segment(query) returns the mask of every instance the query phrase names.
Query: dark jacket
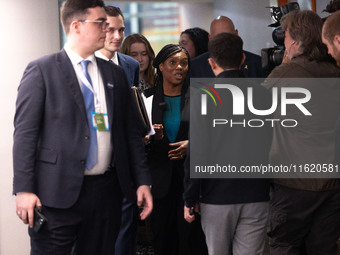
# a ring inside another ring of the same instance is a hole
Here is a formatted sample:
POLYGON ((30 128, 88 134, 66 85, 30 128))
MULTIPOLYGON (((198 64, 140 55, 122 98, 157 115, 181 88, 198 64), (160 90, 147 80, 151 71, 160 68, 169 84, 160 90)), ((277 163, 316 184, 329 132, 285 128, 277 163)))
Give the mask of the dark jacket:
MULTIPOLYGON (((307 89, 311 94, 311 100, 305 104, 306 108, 311 112, 312 116, 306 116, 296 107, 287 108, 286 119, 294 119, 299 123, 296 127, 287 129, 275 123, 274 128, 274 134, 272 147, 270 153, 270 163, 275 164, 289 165, 292 164, 298 166, 306 164, 329 164, 333 163, 334 157, 334 131, 337 118, 340 113, 340 106, 339 102, 340 94, 340 82, 327 80, 321 78, 340 78, 340 69, 330 62, 310 60, 305 56, 298 56, 293 58, 290 62, 282 64, 274 69, 263 84, 267 89, 287 87, 301 87, 307 89), (297 79, 288 79, 290 78, 305 78, 305 82, 297 82, 297 79)), ((275 183, 294 189, 316 191, 338 189, 340 184, 336 179, 320 178, 303 178, 275 179, 275 183)), ((281 118, 280 103, 274 115, 274 118, 281 118)))
MULTIPOLYGON (((190 65, 191 65, 189 75, 190 78, 206 78, 215 77, 215 76, 208 62, 209 54, 208 52, 202 54, 191 60, 190 65)), ((252 78, 258 78, 265 77, 262 68, 261 57, 248 51, 244 51, 246 58, 244 64, 240 67, 245 77, 252 78)))
POLYGON ((127 55, 117 52, 117 55, 119 64, 124 70, 126 74, 127 80, 130 87, 133 86, 134 86, 138 87, 139 83, 139 62, 133 58, 127 55))
MULTIPOLYGON (((242 203, 261 202, 269 200, 269 181, 266 179, 202 179, 190 179, 189 163, 187 159, 185 171, 185 184, 184 200, 186 205, 190 207, 199 202, 210 204, 233 204, 242 203)), ((203 134, 198 138, 190 137, 190 144, 195 139, 199 139, 204 136, 210 136, 209 139, 215 139, 210 150, 214 153, 219 151, 220 147, 215 145, 219 142, 224 144, 222 145, 228 149, 218 152, 223 153, 226 163, 237 166, 244 165, 253 165, 267 164, 272 135, 272 131, 270 126, 266 125, 262 128, 245 128, 239 125, 233 127, 220 129, 224 131, 223 136, 217 130, 210 134, 203 134)), ((254 95, 257 95, 261 104, 264 109, 268 109, 271 103, 271 99, 270 94, 259 85, 251 85, 245 82, 238 85, 245 95, 248 86, 252 86, 254 90, 254 95)), ((239 70, 223 71, 217 78, 229 78, 244 77, 243 73, 239 70)), ((256 116, 246 111, 245 119, 260 119, 268 118, 268 116, 256 116)), ((223 109, 228 109, 232 108, 232 98, 223 101, 223 109)), ((234 118, 228 112, 228 118, 234 118)), ((195 158, 190 162, 197 162, 195 158)), ((198 156, 196 155, 190 155, 189 157, 198 156)))
MULTIPOLYGON (((158 141, 152 139, 151 143, 149 146, 147 160, 151 175, 152 181, 152 193, 154 198, 161 198, 167 195, 172 181, 174 177, 178 185, 182 187, 182 182, 184 177, 183 168, 183 164, 184 160, 170 160, 168 156, 168 151, 175 148, 169 146, 169 141, 164 128, 164 138, 158 141)), ((145 96, 148 97, 153 95, 152 112, 152 124, 163 124, 163 111, 167 108, 164 101, 163 86, 158 85, 145 91, 145 96)), ((183 85, 181 96, 181 123, 176 137, 175 142, 186 140, 188 140, 189 124, 189 95, 187 92, 187 87, 183 85)))
MULTIPOLYGON (((71 62, 64 50, 58 53, 43 57, 30 63, 25 70, 18 92, 16 107, 13 155, 14 167, 14 188, 13 193, 24 192, 31 192, 36 194, 44 205, 57 208, 69 208, 76 202, 83 182, 85 167, 85 161, 89 146, 89 128, 82 94, 77 77, 71 62)), ((121 188, 125 196, 133 201, 135 194, 132 188, 131 179, 136 186, 144 185, 150 185, 151 181, 144 157, 144 149, 135 116, 131 93, 123 69, 97 57, 97 62, 104 84, 113 149, 113 159, 121 188)))

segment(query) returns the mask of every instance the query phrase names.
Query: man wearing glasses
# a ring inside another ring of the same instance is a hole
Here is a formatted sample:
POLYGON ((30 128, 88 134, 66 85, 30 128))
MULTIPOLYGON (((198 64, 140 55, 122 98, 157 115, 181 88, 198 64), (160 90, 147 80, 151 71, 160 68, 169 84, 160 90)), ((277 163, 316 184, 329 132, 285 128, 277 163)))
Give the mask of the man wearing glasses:
POLYGON ((123 69, 95 57, 94 52, 103 47, 108 27, 103 0, 67 0, 61 10, 61 19, 68 40, 63 50, 58 53, 43 57, 30 63, 25 71, 19 87, 16 107, 13 155, 14 167, 14 187, 13 192, 16 196, 16 214, 25 224, 29 224, 29 234, 31 238, 31 254, 71 254, 72 248, 79 254, 114 254, 115 244, 120 224, 122 195, 132 200, 135 195, 131 185, 132 181, 136 188, 138 205, 144 208, 140 219, 145 219, 152 211, 152 199, 149 186, 151 181, 145 162, 143 146, 133 110, 129 86, 123 69), (39 224, 33 218, 39 214, 34 211, 35 206, 48 220, 38 229, 39 224))

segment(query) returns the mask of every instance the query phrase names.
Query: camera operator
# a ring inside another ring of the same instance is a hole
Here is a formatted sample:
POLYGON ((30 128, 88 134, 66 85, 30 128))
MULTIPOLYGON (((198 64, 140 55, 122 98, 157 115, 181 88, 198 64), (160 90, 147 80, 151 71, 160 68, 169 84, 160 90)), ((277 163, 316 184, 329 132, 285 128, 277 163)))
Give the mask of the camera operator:
POLYGON ((282 63, 284 56, 285 49, 284 44, 285 33, 280 23, 281 18, 286 14, 292 11, 300 9, 298 2, 292 2, 285 5, 278 7, 271 7, 271 16, 275 23, 268 26, 271 27, 275 27, 272 34, 272 38, 276 45, 275 47, 269 48, 265 48, 261 50, 262 67, 265 72, 270 73, 274 68, 282 63))
MULTIPOLYGON (((287 108, 286 118, 296 120, 299 124, 292 128, 285 128, 275 123, 273 141, 270 153, 270 164, 293 164, 324 163, 329 164, 333 163, 334 147, 334 124, 340 112, 340 87, 333 84, 312 82, 303 85, 297 84, 295 80, 285 78, 317 78, 340 77, 340 70, 331 62, 326 47, 321 40, 321 31, 323 23, 320 17, 312 11, 294 11, 285 15, 281 20, 281 24, 285 32, 285 48, 284 63, 274 69, 263 85, 269 89, 287 87, 303 87, 311 92, 311 99, 306 106, 313 116, 306 116, 296 107, 287 108)), ((273 180, 271 192, 271 212, 268 233, 270 239, 271 255, 284 254, 332 255, 336 253, 336 241, 340 234, 340 182, 336 179, 311 179, 295 178, 285 179, 279 178, 273 180)), ((279 109, 274 114, 274 119, 279 119, 281 113, 279 109)))

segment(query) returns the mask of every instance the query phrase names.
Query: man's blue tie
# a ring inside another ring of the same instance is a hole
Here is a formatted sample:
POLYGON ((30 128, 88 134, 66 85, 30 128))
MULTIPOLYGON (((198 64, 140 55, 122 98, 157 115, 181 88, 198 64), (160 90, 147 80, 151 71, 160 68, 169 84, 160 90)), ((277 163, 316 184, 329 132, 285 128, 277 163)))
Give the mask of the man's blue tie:
MULTIPOLYGON (((90 132, 90 144, 88 154, 86 160, 86 169, 91 170, 97 162, 98 149, 97 146, 97 136, 96 129, 93 128, 92 117, 92 113, 95 112, 94 101, 94 96, 92 91, 82 82, 82 89, 85 105, 87 116, 90 132)), ((89 74, 87 69, 88 65, 90 62, 90 60, 83 60, 81 62, 80 61, 83 73, 91 86, 92 86, 92 82, 89 74)))

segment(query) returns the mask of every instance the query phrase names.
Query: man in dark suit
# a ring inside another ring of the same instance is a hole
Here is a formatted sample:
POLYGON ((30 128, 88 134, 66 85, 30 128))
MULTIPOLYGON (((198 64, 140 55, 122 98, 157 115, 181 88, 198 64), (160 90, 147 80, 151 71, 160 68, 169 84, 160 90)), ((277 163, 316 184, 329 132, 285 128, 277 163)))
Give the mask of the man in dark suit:
MULTIPOLYGON (((205 52, 191 61, 190 78, 206 78, 215 77, 215 76, 208 62, 209 52, 205 52)), ((250 52, 244 50, 245 57, 246 57, 244 62, 241 67, 241 69, 245 77, 255 78, 258 77, 264 77, 262 68, 261 57, 257 55, 250 52)), ((210 39, 219 34, 224 32, 233 34, 238 35, 238 30, 234 26, 232 20, 224 16, 220 16, 213 20, 210 26, 210 32, 209 37, 210 39)))
POLYGON ((94 52, 103 47, 108 26, 103 0, 67 0, 61 10, 61 19, 68 41, 63 49, 58 53, 43 57, 30 63, 25 71, 19 87, 16 107, 13 155, 14 167, 14 187, 13 192, 16 196, 16 213, 25 224, 29 224, 29 234, 31 238, 31 254, 70 254, 72 249, 76 249, 78 254, 113 254, 120 224, 122 194, 132 200, 135 196, 131 180, 136 187, 138 205, 145 207, 141 214, 141 219, 145 219, 152 211, 152 198, 149 187, 151 180, 145 163, 144 150, 139 131, 130 90, 123 69, 95 57, 94 52), (33 229, 34 207, 38 207, 48 220, 37 233, 33 229))
MULTIPOLYGON (((201 220, 207 243, 209 255, 229 254, 240 255, 246 254, 253 255, 263 253, 269 204, 269 182, 265 179, 234 179, 227 174, 224 178, 190 179, 188 162, 186 161, 184 197, 185 202, 184 217, 189 223, 195 219, 195 215, 190 215, 190 208, 194 208, 196 203, 200 202, 201 220)), ((204 157, 210 157, 208 151, 214 155, 220 154, 224 159, 225 163, 240 169, 240 165, 258 165, 268 163, 268 159, 271 142, 272 128, 266 124, 261 127, 245 127, 241 125, 235 125, 227 126, 222 129, 218 128, 203 133, 191 132, 190 142, 194 149, 206 144, 206 150, 200 156, 196 149, 194 155, 192 149, 190 152, 196 165, 202 165, 198 161, 204 157)), ((245 58, 242 49, 243 42, 239 36, 229 33, 222 33, 217 35, 209 41, 209 51, 210 55, 209 62, 213 71, 217 78, 245 78, 240 68, 245 58)), ((238 83, 237 87, 245 94, 249 86, 254 90, 254 101, 259 109, 268 109, 271 104, 270 94, 258 84, 248 84, 245 79, 231 79, 227 81, 222 79, 215 83, 238 83)), ((239 123, 244 118, 245 122, 254 118, 263 120, 269 116, 258 116, 247 110, 243 116, 233 114, 231 110, 233 106, 233 100, 230 92, 220 94, 223 104, 222 108, 208 107, 218 112, 222 112, 224 116, 239 123)), ((197 126, 199 131, 200 123, 195 122, 195 116, 192 117, 194 121, 190 123, 193 127, 197 126)), ((214 161, 218 158, 214 156, 214 161)))
POLYGON ((127 55, 118 52, 124 38, 125 32, 124 17, 119 7, 111 6, 104 6, 107 16, 107 21, 109 25, 104 46, 104 47, 95 53, 97 57, 102 58, 106 60, 114 63, 121 66, 124 70, 126 74, 128 81, 129 85, 138 87, 139 81, 139 63, 133 58, 127 55))
MULTIPOLYGON (((122 67, 124 70, 128 80, 129 85, 138 87, 139 83, 139 62, 127 55, 118 52, 124 38, 125 32, 124 34, 125 29, 124 18, 123 14, 120 8, 115 6, 105 6, 104 8, 107 15, 107 21, 109 25, 104 47, 95 53, 97 57, 104 59, 122 67)), ((131 201, 125 197, 123 197, 122 214, 122 222, 119 234, 116 243, 115 255, 135 255, 137 248, 137 236, 138 214, 138 209, 135 202, 135 199, 131 201)))

